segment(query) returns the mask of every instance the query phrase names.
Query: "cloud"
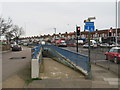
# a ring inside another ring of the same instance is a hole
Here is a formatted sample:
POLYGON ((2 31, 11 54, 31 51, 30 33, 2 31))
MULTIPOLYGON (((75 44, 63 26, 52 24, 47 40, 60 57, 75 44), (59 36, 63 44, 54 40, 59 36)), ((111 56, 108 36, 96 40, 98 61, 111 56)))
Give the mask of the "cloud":
POLYGON ((24 3, 26 2, 20 3, 16 3, 13 2, 9 3, 4 3, 3 6, 3 16, 6 17, 10 16, 13 19, 14 23, 24 27, 25 27, 26 24, 26 35, 33 35, 46 34, 50 34, 54 33, 53 27, 57 29, 57 33, 62 32, 68 32, 75 31, 75 27, 76 25, 80 25, 82 30, 84 30, 84 20, 91 16, 95 16, 96 18, 95 22, 95 26, 97 29, 106 28, 115 27, 115 2, 78 2, 60 2, 62 3, 54 2, 42 2, 24 3), (68 25, 69 23, 69 27, 68 25))

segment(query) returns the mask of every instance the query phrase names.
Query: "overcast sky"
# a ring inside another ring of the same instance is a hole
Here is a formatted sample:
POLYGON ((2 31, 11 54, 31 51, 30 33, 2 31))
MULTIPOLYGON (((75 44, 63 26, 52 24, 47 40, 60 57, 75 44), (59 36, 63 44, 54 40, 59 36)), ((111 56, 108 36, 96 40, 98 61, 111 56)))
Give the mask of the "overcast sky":
MULTIPOLYGON (((24 36, 30 36, 44 34, 52 34, 54 33, 54 29, 52 28, 56 28, 57 32, 58 33, 71 32, 75 31, 75 26, 78 25, 80 26, 82 31, 84 30, 84 20, 88 18, 88 17, 95 16, 96 18, 96 20, 94 20, 96 29, 108 29, 111 27, 115 28, 116 17, 116 11, 115 13, 116 7, 116 6, 115 2, 15 2, 7 2, 0 4, 0 7, 2 7, 2 12, 1 16, 5 18, 6 20, 9 16, 13 21, 13 23, 18 25, 24 28, 25 32, 26 32, 24 36)), ((1 12, 1 8, 0 10, 1 12)))

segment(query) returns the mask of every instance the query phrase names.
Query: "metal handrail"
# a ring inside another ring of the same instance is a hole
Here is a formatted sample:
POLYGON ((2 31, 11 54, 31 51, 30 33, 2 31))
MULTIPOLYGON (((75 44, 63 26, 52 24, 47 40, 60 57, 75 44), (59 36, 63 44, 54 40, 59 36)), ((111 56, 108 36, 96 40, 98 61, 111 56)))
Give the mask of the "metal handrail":
MULTIPOLYGON (((79 67, 83 70, 82 71, 88 72, 87 73, 91 71, 91 70, 90 64, 88 56, 81 54, 73 52, 63 49, 60 48, 55 46, 49 45, 44 45, 41 47, 45 48, 46 47, 50 49, 50 48, 55 51, 59 53, 58 55, 60 56, 60 55, 68 60, 74 64, 78 67, 79 67)), ((54 55, 57 53, 53 53, 54 55)))

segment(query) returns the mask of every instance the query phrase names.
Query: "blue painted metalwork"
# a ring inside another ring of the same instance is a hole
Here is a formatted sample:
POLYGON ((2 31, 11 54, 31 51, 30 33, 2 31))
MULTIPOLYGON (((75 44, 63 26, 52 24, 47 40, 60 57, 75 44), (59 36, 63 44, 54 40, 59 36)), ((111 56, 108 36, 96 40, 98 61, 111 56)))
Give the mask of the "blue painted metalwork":
POLYGON ((37 59, 37 56, 41 49, 41 45, 38 46, 31 49, 35 50, 34 51, 32 54, 33 58, 32 56, 32 59, 37 59))
POLYGON ((53 49, 59 53, 67 59, 68 59, 75 64, 77 65, 75 66, 78 66, 84 70, 85 71, 90 72, 91 68, 90 69, 90 64, 88 56, 80 54, 70 51, 54 46, 50 45, 42 45, 43 49, 46 48, 46 49, 50 48, 53 49))

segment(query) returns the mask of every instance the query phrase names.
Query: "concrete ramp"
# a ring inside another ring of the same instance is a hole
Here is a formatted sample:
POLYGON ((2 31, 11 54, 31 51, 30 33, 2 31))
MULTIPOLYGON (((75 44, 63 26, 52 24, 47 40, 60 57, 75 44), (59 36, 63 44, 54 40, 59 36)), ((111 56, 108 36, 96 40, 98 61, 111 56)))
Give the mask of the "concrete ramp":
POLYGON ((79 72, 75 71, 72 69, 56 61, 51 59, 52 58, 43 58, 43 62, 44 60, 43 64, 43 68, 40 69, 44 69, 40 71, 44 71, 43 72, 39 74, 41 79, 43 80, 46 79, 84 79, 84 75, 79 72))
POLYGON ((86 78, 91 78, 91 64, 90 64, 88 56, 78 53, 73 52, 71 51, 65 50, 61 48, 55 46, 49 45, 42 45, 43 51, 43 56, 46 55, 46 56, 51 58, 61 63, 62 63, 67 66, 71 68, 76 69, 78 70, 86 76, 86 78))

